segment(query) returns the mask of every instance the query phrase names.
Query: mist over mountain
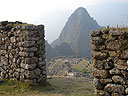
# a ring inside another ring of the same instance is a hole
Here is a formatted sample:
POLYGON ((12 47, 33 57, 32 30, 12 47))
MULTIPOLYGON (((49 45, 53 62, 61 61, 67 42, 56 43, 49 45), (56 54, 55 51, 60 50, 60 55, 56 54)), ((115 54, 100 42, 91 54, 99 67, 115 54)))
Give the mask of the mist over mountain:
POLYGON ((85 8, 81 7, 79 7, 79 8, 75 10, 75 11, 68 19, 68 20, 65 25, 58 39, 52 42, 51 45, 54 48, 56 48, 56 46, 60 46, 61 44, 65 42, 69 44, 74 52, 79 56, 84 57, 91 57, 90 39, 90 31, 95 30, 101 28, 96 21, 96 20, 93 19, 89 14, 85 8))

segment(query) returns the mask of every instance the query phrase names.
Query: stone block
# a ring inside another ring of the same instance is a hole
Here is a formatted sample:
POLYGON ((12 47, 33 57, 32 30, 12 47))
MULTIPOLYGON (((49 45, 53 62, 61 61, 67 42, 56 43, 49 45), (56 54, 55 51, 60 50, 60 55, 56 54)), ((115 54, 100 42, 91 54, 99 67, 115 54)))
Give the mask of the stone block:
POLYGON ((104 89, 106 91, 111 93, 112 92, 117 93, 124 94, 125 88, 121 85, 111 84, 107 84, 104 89))
POLYGON ((95 51, 99 51, 107 49, 106 48, 106 46, 104 45, 98 45, 98 46, 94 44, 91 44, 91 48, 95 51))
POLYGON ((107 78, 109 75, 107 70, 102 70, 94 69, 93 74, 94 77, 99 78, 107 78))
POLYGON ((25 58, 25 64, 34 64, 38 62, 38 58, 33 57, 31 58, 25 58))
POLYGON ((91 34, 92 37, 94 37, 102 35, 102 32, 99 30, 95 30, 97 31, 92 31, 91 34))
POLYGON ((121 73, 119 69, 115 68, 114 68, 108 72, 111 74, 116 75, 121 75, 121 73))
POLYGON ((94 95, 95 96, 111 96, 109 93, 102 90, 95 90, 94 95))
POLYGON ((122 42, 118 40, 113 40, 115 41, 111 41, 106 44, 107 45, 107 49, 110 50, 117 50, 121 48, 122 44, 122 42))
POLYGON ((105 79, 101 78, 100 81, 100 83, 104 84, 108 84, 113 82, 111 78, 107 78, 105 79))
POLYGON ((92 37, 91 42, 92 44, 99 45, 103 45, 104 43, 104 39, 103 39, 100 37, 92 37))
POLYGON ((120 83, 125 85, 126 83, 126 82, 122 77, 115 75, 112 77, 112 80, 116 83, 120 83))
POLYGON ((93 58, 101 60, 106 59, 108 58, 108 54, 103 52, 93 51, 92 54, 93 58))
POLYGON ((93 67, 101 70, 104 69, 105 60, 99 60, 93 59, 92 61, 93 67))
POLYGON ((93 83, 96 89, 99 90, 103 89, 104 85, 103 87, 103 84, 100 83, 100 80, 95 78, 93 81, 93 83))

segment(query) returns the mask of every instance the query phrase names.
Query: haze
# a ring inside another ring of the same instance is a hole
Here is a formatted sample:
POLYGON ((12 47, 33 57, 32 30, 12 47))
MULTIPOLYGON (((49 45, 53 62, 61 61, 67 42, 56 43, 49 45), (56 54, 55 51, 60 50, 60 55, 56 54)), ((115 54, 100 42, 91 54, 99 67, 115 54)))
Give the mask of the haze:
POLYGON ((58 37, 62 29, 68 18, 74 10, 78 8, 78 7, 82 7, 86 8, 91 16, 92 17, 97 21, 99 25, 104 26, 110 25, 111 26, 116 26, 118 25, 123 26, 127 26, 128 24, 128 0, 1 0, 0 3, 0 21, 8 20, 11 21, 19 21, 36 24, 43 24, 45 25, 46 35, 46 40, 50 43, 58 37))

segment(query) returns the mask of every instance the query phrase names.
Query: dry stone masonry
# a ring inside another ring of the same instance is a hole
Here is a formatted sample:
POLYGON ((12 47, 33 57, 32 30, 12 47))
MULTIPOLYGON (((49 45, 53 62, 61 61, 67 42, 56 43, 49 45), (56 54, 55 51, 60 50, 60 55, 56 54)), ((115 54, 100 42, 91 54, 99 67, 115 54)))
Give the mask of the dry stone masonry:
POLYGON ((94 68, 93 74, 95 78, 94 80, 95 90, 95 96, 128 96, 128 28, 104 28, 106 29, 102 29, 94 31, 91 34, 91 40, 92 54, 93 59, 92 61, 94 68))
POLYGON ((45 53, 45 49, 44 30, 44 26, 42 25, 38 25, 38 26, 30 24, 28 24, 16 21, 17 22, 13 22, 3 21, 5 22, 0 22, 0 78, 4 78, 17 80, 22 81, 30 81, 38 83, 44 83, 46 80, 46 72, 45 53))

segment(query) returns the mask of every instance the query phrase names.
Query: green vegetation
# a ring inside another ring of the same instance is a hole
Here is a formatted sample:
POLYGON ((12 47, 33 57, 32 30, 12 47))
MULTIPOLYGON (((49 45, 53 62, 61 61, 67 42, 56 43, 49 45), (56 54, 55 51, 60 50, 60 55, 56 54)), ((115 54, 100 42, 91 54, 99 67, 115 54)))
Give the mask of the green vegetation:
POLYGON ((87 81, 86 79, 82 78, 70 78, 54 77, 51 79, 47 79, 48 83, 44 86, 36 84, 35 85, 31 85, 31 83, 29 82, 22 83, 22 82, 8 80, 4 80, 4 81, 0 83, 0 96, 93 96, 93 88, 92 81, 87 81))

